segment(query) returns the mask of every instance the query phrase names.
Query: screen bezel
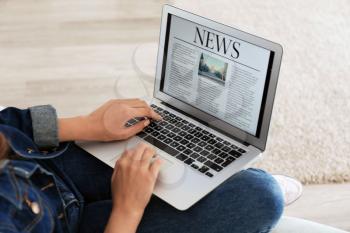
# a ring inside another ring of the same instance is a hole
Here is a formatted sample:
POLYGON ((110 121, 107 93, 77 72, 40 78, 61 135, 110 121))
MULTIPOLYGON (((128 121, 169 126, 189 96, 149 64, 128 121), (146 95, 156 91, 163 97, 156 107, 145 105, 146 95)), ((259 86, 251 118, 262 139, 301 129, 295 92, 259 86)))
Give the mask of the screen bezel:
POLYGON ((205 123, 210 127, 220 131, 230 137, 260 149, 261 151, 265 150, 267 138, 271 117, 280 67, 283 50, 281 45, 233 28, 188 12, 169 5, 164 5, 162 15, 157 62, 155 86, 154 89, 154 97, 181 111, 193 116, 205 123), (166 59, 167 51, 165 51, 167 30, 169 30, 168 25, 168 18, 169 14, 188 20, 225 33, 239 39, 266 49, 273 52, 272 66, 270 72, 270 77, 267 77, 268 84, 265 88, 264 92, 266 91, 265 103, 262 103, 261 113, 263 117, 259 116, 259 131, 256 136, 242 130, 201 110, 183 102, 161 91, 161 84, 164 79, 164 73, 166 65, 166 59))

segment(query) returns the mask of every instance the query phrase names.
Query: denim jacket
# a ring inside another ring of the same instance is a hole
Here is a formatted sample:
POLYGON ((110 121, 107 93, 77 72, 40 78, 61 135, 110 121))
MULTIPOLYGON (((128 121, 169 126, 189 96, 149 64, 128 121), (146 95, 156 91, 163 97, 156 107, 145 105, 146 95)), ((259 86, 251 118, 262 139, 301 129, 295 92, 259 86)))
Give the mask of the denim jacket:
POLYGON ((14 108, 8 108, 0 112, 0 131, 6 138, 10 146, 11 154, 16 155, 16 159, 9 159, 0 161, 0 233, 17 232, 76 232, 78 228, 78 223, 83 207, 83 199, 74 185, 65 175, 57 169, 50 159, 58 156, 65 152, 70 143, 63 143, 59 144, 58 139, 57 118, 55 109, 50 106, 38 106, 25 110, 21 110, 14 108))

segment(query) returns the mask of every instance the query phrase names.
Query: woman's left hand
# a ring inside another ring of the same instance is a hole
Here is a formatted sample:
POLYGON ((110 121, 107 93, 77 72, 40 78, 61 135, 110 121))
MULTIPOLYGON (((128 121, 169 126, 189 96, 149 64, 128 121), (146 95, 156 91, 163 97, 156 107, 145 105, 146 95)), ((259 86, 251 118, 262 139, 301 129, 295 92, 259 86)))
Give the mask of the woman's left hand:
POLYGON ((111 100, 106 103, 90 114, 86 116, 70 118, 59 119, 59 135, 60 141, 84 140, 91 141, 106 141, 121 140, 129 138, 135 135, 150 123, 150 119, 161 120, 161 116, 154 112, 153 109, 148 106, 146 102, 139 99, 123 99, 119 100, 111 100), (136 117, 144 117, 144 119, 132 126, 126 128, 125 124, 131 119, 136 117))

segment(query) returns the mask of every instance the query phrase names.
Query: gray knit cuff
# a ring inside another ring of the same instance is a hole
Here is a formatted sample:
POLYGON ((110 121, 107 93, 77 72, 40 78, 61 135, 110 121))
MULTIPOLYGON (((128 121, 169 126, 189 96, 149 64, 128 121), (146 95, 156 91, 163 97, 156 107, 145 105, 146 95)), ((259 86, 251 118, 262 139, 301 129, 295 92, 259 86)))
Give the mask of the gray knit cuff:
POLYGON ((57 147, 59 144, 58 133, 58 129, 57 114, 55 109, 50 105, 44 105, 40 106, 36 106, 29 108, 32 120, 33 133, 34 141, 38 146, 40 148, 44 148, 57 147))

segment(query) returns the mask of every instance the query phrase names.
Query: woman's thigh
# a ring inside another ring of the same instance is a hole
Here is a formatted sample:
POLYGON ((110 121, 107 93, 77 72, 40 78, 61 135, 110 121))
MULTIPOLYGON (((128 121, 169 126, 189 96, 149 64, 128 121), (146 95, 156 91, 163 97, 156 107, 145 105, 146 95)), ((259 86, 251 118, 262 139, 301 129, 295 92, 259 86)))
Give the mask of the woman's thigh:
MULTIPOLYGON (((220 186, 189 209, 185 211, 179 211, 158 198, 153 196, 145 211, 144 215, 138 229, 138 233, 158 233, 199 232, 204 233, 208 232, 213 233, 220 232, 241 233, 250 232, 259 233, 268 232, 278 221, 283 211, 283 198, 279 186, 270 175, 263 171, 255 169, 248 169, 233 176, 220 186)), ((108 205, 105 201, 99 208, 96 204, 94 208, 88 208, 84 215, 83 225, 93 224, 93 221, 88 220, 89 216, 98 215, 106 220, 99 220, 102 224, 98 226, 96 231, 89 231, 90 227, 82 226, 87 230, 81 232, 102 232, 108 220, 109 214, 111 210, 111 201, 108 205), (100 214, 98 209, 103 209, 100 214)))
POLYGON ((111 177, 113 173, 113 169, 73 143, 72 143, 66 152, 60 156, 54 159, 55 164, 69 177, 83 196, 86 203, 96 202, 97 201, 111 199, 111 177))

